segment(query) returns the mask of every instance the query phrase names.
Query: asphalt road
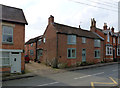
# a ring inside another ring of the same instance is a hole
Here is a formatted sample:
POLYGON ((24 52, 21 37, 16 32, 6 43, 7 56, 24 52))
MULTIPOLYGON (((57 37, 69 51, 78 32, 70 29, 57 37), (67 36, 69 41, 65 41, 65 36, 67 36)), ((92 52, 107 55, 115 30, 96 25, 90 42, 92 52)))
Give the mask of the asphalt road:
POLYGON ((7 81, 3 82, 3 86, 30 86, 34 87, 39 86, 87 86, 91 88, 96 88, 96 86, 104 86, 104 87, 100 87, 102 88, 106 88, 105 87, 106 86, 109 86, 111 88, 111 86, 117 86, 119 84, 118 81, 119 78, 118 73, 120 72, 120 68, 119 68, 118 64, 113 64, 115 65, 110 65, 102 67, 91 68, 82 70, 70 71, 62 73, 55 74, 44 76, 37 76, 29 78, 14 80, 7 81))

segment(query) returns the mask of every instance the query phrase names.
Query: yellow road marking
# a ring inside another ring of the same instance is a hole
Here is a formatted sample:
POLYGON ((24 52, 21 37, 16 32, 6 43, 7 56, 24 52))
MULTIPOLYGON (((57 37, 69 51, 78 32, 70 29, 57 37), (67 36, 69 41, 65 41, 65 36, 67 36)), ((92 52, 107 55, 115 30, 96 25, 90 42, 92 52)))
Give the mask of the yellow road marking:
POLYGON ((95 88, 94 84, 118 84, 112 77, 108 77, 114 82, 110 83, 100 82, 91 82, 91 87, 94 88, 95 88))
POLYGON ((112 77, 108 77, 113 81, 114 84, 118 84, 112 77))
POLYGON ((92 81, 91 84, 92 88, 96 88, 94 86, 94 83, 92 81))
POLYGON ((111 83, 99 82, 93 82, 96 84, 113 84, 115 83, 111 83))

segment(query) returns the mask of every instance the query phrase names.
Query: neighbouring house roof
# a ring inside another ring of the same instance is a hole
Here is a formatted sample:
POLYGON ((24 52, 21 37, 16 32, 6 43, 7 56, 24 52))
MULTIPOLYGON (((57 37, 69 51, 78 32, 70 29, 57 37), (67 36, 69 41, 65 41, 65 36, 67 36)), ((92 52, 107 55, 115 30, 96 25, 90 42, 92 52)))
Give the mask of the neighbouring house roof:
POLYGON ((0 4, 0 20, 4 21, 13 22, 25 24, 28 24, 24 14, 23 10, 18 8, 8 6, 0 4))
POLYGON ((38 36, 34 38, 29 39, 25 44, 26 45, 33 43, 34 43, 38 40, 42 38, 42 34, 41 36, 38 36))
POLYGON ((117 37, 118 36, 118 32, 116 33, 117 32, 114 33, 110 30, 109 29, 105 30, 99 28, 95 28, 105 34, 108 34, 109 33, 113 36, 117 37))
POLYGON ((102 38, 90 31, 81 29, 82 28, 78 28, 65 25, 57 23, 53 23, 53 25, 55 28, 57 32, 57 33, 68 34, 74 34, 78 36, 91 38, 98 39, 104 40, 102 39, 104 38, 102 38))

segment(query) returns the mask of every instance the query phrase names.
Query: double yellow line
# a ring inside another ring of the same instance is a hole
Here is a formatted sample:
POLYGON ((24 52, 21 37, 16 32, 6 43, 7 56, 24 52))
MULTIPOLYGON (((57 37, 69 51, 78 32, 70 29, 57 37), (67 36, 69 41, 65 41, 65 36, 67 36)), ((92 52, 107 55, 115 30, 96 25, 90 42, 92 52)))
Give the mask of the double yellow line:
POLYGON ((94 84, 118 84, 112 77, 108 77, 114 82, 110 83, 100 82, 91 82, 91 84, 92 88, 95 88, 94 84))

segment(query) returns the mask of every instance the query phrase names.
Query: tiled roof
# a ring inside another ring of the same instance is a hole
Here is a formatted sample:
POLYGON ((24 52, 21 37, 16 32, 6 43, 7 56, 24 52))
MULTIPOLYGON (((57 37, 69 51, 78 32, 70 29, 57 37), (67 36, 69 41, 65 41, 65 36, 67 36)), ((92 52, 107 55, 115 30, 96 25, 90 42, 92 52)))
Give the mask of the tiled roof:
POLYGON ((38 40, 42 38, 42 34, 41 36, 38 36, 27 41, 25 44, 26 45, 33 43, 34 43, 38 40))
POLYGON ((68 34, 73 34, 78 36, 92 38, 101 39, 101 38, 92 32, 87 30, 83 30, 83 29, 69 26, 57 23, 53 23, 53 24, 56 29, 57 33, 68 34))
POLYGON ((4 21, 15 22, 19 23, 28 24, 24 15, 23 10, 18 8, 7 6, 0 4, 0 20, 4 21))

